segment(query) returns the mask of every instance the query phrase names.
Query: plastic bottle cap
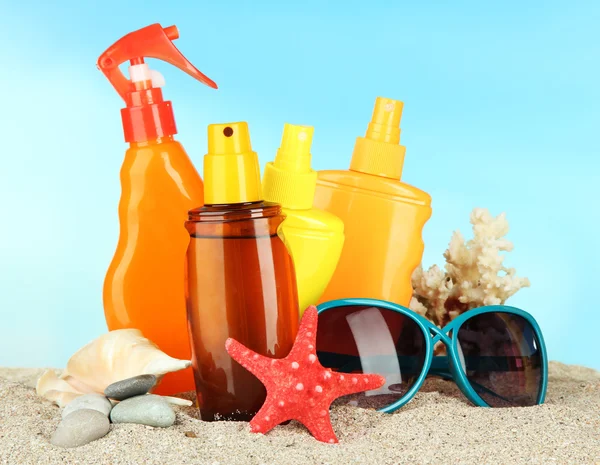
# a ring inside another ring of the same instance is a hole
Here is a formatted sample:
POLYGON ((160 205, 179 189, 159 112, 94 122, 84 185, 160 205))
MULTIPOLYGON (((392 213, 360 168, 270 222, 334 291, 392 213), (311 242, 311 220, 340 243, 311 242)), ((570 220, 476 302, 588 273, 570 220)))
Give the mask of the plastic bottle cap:
POLYGON ((406 148, 400 144, 400 123, 403 107, 403 102, 385 98, 377 97, 372 117, 367 129, 365 137, 358 137, 355 146, 350 166, 351 170, 400 180, 402 172, 404 157, 406 148))
POLYGON ((204 158, 204 197, 206 205, 218 205, 254 202, 263 200, 260 182, 260 173, 257 153, 252 150, 248 126, 246 122, 235 122, 223 124, 212 124, 208 126, 208 152, 204 158))
POLYGON ((316 186, 317 173, 310 168, 311 156, 310 151, 314 129, 310 126, 293 125, 285 123, 281 145, 273 162, 266 163, 263 187, 265 200, 281 204, 283 208, 294 209, 308 209, 312 208, 316 186))

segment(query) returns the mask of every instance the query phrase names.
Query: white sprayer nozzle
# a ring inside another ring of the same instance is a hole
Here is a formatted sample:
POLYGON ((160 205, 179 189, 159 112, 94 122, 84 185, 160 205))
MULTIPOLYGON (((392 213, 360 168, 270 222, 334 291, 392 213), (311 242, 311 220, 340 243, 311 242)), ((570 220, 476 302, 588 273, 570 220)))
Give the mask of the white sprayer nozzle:
POLYGON ((155 88, 162 88, 165 84, 165 79, 161 73, 157 71, 153 70, 150 70, 152 85, 155 88))
POLYGON ((147 64, 143 62, 143 64, 132 65, 129 67, 129 71, 131 82, 141 82, 150 80, 152 83, 152 87, 157 88, 162 88, 165 84, 165 80, 163 76, 159 72, 154 70, 150 70, 147 64))

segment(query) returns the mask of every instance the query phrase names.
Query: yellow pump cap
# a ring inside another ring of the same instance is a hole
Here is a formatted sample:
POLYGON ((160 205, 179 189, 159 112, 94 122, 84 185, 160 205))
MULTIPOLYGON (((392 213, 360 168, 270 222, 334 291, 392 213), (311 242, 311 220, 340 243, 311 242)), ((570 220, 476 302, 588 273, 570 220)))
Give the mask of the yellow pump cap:
POLYGON ((208 152, 204 158, 204 202, 208 205, 217 205, 253 202, 263 200, 260 182, 260 171, 257 153, 252 150, 247 122, 236 122, 224 124, 212 124, 208 126, 208 152))
POLYGON ((406 148, 400 144, 400 123, 403 107, 403 102, 381 97, 377 97, 371 121, 368 126, 365 137, 357 137, 350 166, 351 170, 400 180, 402 172, 404 157, 406 148))
POLYGON ((292 125, 285 122, 281 145, 277 152, 274 162, 267 163, 263 181, 263 188, 265 200, 281 204, 283 208, 301 210, 312 209, 317 179, 317 173, 310 168, 311 156, 310 151, 314 129, 310 126, 292 125))
POLYGON ((314 128, 310 126, 301 126, 285 123, 280 146, 274 161, 267 163, 263 180, 263 190, 266 201, 279 203, 283 208, 295 210, 308 210, 312 208, 317 182, 317 172, 312 170, 310 166, 310 149, 314 128))

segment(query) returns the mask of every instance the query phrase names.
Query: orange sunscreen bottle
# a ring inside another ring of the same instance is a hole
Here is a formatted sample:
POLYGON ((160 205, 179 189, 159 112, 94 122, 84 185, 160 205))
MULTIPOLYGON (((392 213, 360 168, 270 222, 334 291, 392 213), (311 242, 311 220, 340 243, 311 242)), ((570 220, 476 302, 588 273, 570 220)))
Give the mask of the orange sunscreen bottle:
POLYGON ((293 261, 281 237, 281 225, 286 221, 279 204, 263 201, 258 158, 251 146, 248 125, 244 122, 210 125, 208 129, 208 152, 204 159, 205 207, 190 210, 186 226, 191 238, 188 250, 188 315, 198 402, 202 420, 250 420, 265 402, 266 390, 258 379, 229 356, 224 345, 228 337, 234 338, 259 354, 280 359, 288 355, 297 333, 299 316, 297 291, 293 261))
MULTIPOLYGON (((161 75, 147 67, 144 58, 149 57, 163 60, 179 68, 210 87, 217 88, 216 84, 201 73, 177 50, 172 41, 179 37, 175 26, 163 28, 157 23, 124 36, 99 57, 97 65, 126 103, 126 108, 121 110, 125 139, 129 144, 120 173, 122 193, 119 205, 120 235, 116 251, 105 278, 103 296, 105 315, 109 330, 125 328, 137 328, 167 354, 178 359, 191 360, 187 326, 185 300, 185 258, 189 237, 184 226, 188 210, 203 205, 203 183, 182 145, 173 138, 177 132, 171 102, 163 100, 161 86, 165 83, 161 75), (129 80, 119 71, 119 65, 130 60, 129 80)), ((194 389, 193 371, 189 368, 179 372, 167 374, 156 389, 156 393, 167 395, 194 389)))
POLYGON ((401 181, 405 147, 400 144, 400 122, 403 106, 403 102, 377 97, 372 118, 365 136, 357 138, 349 170, 328 170, 319 172, 318 176, 314 206, 332 213, 343 220, 345 227, 345 242, 337 268, 320 302, 346 298, 367 298, 380 299, 407 306, 412 296, 411 275, 422 259, 423 250, 422 229, 431 215, 431 197, 426 193, 401 181))

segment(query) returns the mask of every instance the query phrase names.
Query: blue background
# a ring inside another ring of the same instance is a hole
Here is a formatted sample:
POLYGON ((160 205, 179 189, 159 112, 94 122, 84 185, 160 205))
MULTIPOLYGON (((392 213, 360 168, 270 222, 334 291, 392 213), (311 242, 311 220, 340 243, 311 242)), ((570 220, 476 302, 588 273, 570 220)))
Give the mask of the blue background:
POLYGON ((75 350, 106 330, 101 303, 102 282, 118 238, 119 169, 125 152, 119 110, 124 104, 95 66, 96 58, 121 35, 155 22, 179 27, 181 38, 175 43, 188 59, 220 85, 214 92, 168 64, 151 62, 166 78, 165 97, 173 101, 181 140, 199 170, 206 150, 206 127, 209 123, 246 120, 250 126, 253 145, 263 164, 275 156, 284 122, 314 125, 313 168, 347 168, 356 136, 364 134, 376 95, 405 101, 401 140, 408 150, 402 179, 432 194, 434 213, 424 231, 425 246, 424 265, 443 264, 442 255, 455 228, 470 238, 469 212, 476 206, 488 208, 495 215, 506 211, 515 248, 504 261, 533 283, 507 302, 528 310, 540 321, 552 359, 600 368, 594 336, 600 324, 600 311, 596 303, 599 276, 600 122, 600 3, 595 1, 414 2, 384 1, 223 2, 107 1, 101 2, 0 0, 0 65, 1 69, 0 148, 0 366, 62 366, 75 350))

